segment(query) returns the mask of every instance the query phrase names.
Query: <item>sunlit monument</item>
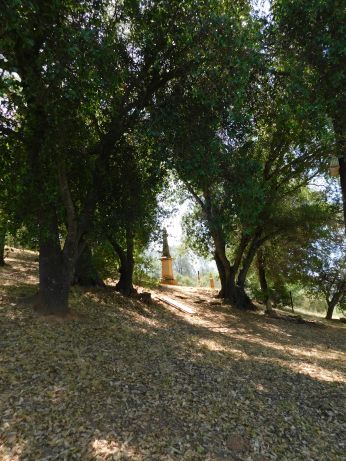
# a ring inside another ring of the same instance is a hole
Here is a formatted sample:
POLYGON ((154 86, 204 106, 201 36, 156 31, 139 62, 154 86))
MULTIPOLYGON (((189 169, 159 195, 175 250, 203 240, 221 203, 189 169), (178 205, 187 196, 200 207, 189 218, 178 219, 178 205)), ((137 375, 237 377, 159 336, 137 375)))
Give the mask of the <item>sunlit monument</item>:
POLYGON ((210 288, 214 289, 215 288, 215 284, 214 279, 211 273, 210 275, 210 288))
POLYGON ((161 260, 162 266, 162 274, 160 282, 162 284, 173 285, 177 285, 177 281, 174 279, 173 272, 173 267, 172 265, 173 259, 170 254, 168 242, 168 237, 166 228, 163 231, 163 247, 161 260))

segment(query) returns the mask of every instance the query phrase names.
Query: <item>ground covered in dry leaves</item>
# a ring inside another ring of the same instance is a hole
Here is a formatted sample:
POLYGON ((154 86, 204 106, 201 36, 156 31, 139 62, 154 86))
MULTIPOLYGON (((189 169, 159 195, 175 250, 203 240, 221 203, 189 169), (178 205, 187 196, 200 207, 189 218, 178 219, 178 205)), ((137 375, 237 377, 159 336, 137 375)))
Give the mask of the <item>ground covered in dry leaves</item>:
POLYGON ((20 298, 35 291, 37 269, 33 254, 11 253, 7 268, 0 269, 1 290, 0 299, 0 455, 1 461, 80 460, 138 460, 156 461, 194 460, 265 461, 274 460, 329 461, 346 459, 345 382, 345 326, 335 323, 330 326, 297 324, 269 318, 257 313, 242 313, 213 302, 210 292, 178 289, 169 293, 194 306, 197 315, 191 316, 163 304, 155 303, 149 306, 123 297, 112 290, 73 290, 71 302, 73 315, 65 320, 40 317, 20 298))

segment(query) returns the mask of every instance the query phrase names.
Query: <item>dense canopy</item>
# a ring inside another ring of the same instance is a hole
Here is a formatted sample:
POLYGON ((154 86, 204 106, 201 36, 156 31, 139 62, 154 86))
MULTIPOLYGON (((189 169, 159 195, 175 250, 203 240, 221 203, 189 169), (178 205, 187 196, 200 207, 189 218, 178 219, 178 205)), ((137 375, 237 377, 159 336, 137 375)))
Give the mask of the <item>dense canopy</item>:
POLYGON ((345 452, 344 393, 344 329, 346 301, 346 8, 345 0, 0 0, 0 414, 0 458, 7 461, 99 460, 171 461, 342 461, 345 452), (169 223, 183 231, 178 240, 169 223))

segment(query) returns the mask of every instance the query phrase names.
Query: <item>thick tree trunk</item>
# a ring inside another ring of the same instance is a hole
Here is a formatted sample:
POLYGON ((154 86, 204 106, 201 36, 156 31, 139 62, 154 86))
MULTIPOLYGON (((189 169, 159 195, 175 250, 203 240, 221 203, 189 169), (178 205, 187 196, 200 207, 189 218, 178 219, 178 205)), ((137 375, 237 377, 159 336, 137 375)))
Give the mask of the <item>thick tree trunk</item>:
MULTIPOLYGON (((220 278, 221 286, 219 297, 229 301, 234 307, 244 310, 255 308, 250 300, 243 287, 237 286, 235 282, 237 266, 231 266, 231 265, 226 255, 226 246, 222 230, 217 224, 217 219, 214 218, 210 194, 208 190, 205 190, 203 194, 205 200, 204 204, 200 202, 208 222, 209 229, 213 240, 215 250, 214 255, 220 278)), ((247 239, 243 235, 235 260, 238 265, 243 253, 247 245, 247 239)))
MULTIPOLYGON (((95 210, 97 199, 97 188, 100 166, 104 164, 103 152, 109 152, 108 146, 98 144, 93 153, 97 155, 93 176, 93 184, 86 197, 80 205, 81 211, 78 218, 69 188, 66 169, 64 165, 64 155, 60 156, 58 151, 52 163, 52 151, 46 151, 46 145, 50 135, 49 120, 47 113, 46 103, 42 97, 47 88, 42 75, 42 64, 40 60, 40 50, 42 46, 40 34, 34 34, 32 46, 22 48, 20 40, 14 50, 17 63, 18 72, 21 78, 24 98, 28 107, 28 113, 23 140, 28 156, 28 161, 31 189, 31 194, 36 197, 35 207, 29 211, 36 216, 39 227, 39 245, 40 249, 39 264, 39 292, 36 298, 36 308, 45 313, 64 315, 68 313, 68 296, 78 252, 78 246, 82 237, 88 229, 95 210), (66 221, 67 233, 63 250, 60 245, 56 211, 61 205, 52 189, 54 181, 51 180, 57 172, 59 189, 66 214, 66 221)), ((114 138, 108 143, 114 145, 114 138)))
POLYGON ((221 287, 220 291, 219 292, 218 297, 223 298, 224 298, 226 283, 226 275, 225 270, 223 264, 216 251, 215 250, 214 256, 219 276, 221 287))
POLYGON ((133 261, 126 259, 126 262, 122 263, 119 270, 120 274, 120 277, 118 282, 116 286, 116 290, 127 296, 129 296, 137 291, 135 289, 133 286, 133 273, 134 265, 133 261))
POLYGON ((244 310, 255 310, 255 307, 250 298, 247 294, 245 290, 244 286, 239 286, 235 285, 235 291, 233 304, 239 309, 244 310))
POLYGON ((53 217, 46 227, 41 221, 39 241, 40 252, 39 257, 39 290, 34 307, 39 311, 45 314, 65 315, 69 312, 68 299, 71 282, 71 275, 73 268, 69 267, 65 260, 60 245, 58 229, 56 222, 53 217))
POLYGON ((225 252, 225 246, 221 238, 220 240, 214 233, 215 254, 214 255, 218 270, 221 283, 221 289, 219 296, 228 301, 236 308, 244 310, 253 310, 254 307, 250 299, 246 293, 244 287, 240 287, 236 285, 235 278, 236 274, 233 266, 231 266, 225 252))
POLYGON ((0 266, 4 266, 5 264, 4 256, 5 244, 6 231, 5 230, 0 228, 0 266))
POLYGON ((253 238, 246 254, 243 260, 243 263, 238 275, 237 281, 237 285, 244 288, 246 280, 248 272, 255 257, 257 251, 260 245, 260 243, 259 239, 260 233, 258 231, 253 238))
POLYGON ((87 287, 89 286, 106 287, 103 281, 99 275, 95 267, 93 260, 92 252, 90 247, 87 243, 79 257, 76 264, 74 276, 73 283, 78 285, 87 287))
POLYGON ((221 289, 219 295, 222 298, 231 300, 231 298, 234 292, 233 286, 235 286, 234 279, 234 273, 227 257, 225 249, 225 245, 221 237, 215 232, 213 234, 213 238, 215 249, 214 256, 216 264, 218 269, 221 285, 221 289))
POLYGON ((331 301, 327 300, 327 310, 326 317, 324 317, 328 320, 331 320, 333 315, 334 309, 337 303, 336 304, 333 300, 331 301))
POLYGON ((327 307, 326 319, 331 320, 334 310, 338 303, 342 302, 343 298, 344 300, 346 285, 346 281, 344 280, 339 282, 335 293, 333 295, 331 299, 329 299, 326 295, 326 300, 328 308, 327 307))
POLYGON ((116 242, 114 238, 110 237, 109 240, 118 256, 120 261, 120 266, 119 270, 120 276, 119 280, 116 286, 116 290, 127 296, 136 293, 136 291, 133 285, 134 257, 133 256, 134 246, 133 239, 133 235, 129 230, 126 233, 126 251, 116 242))
POLYGON ((242 305, 247 309, 254 311, 255 307, 246 293, 245 288, 245 284, 248 272, 255 257, 257 250, 259 246, 259 237, 258 232, 252 240, 248 248, 248 250, 244 257, 242 266, 237 278, 237 286, 242 305))

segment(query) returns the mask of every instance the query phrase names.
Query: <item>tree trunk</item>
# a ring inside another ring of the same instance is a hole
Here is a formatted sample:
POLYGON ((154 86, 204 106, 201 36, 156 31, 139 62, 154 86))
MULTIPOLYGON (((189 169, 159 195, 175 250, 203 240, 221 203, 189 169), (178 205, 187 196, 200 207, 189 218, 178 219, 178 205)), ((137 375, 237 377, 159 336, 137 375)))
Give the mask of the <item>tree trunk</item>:
POLYGON ((247 294, 245 290, 244 286, 237 286, 236 284, 235 288, 234 299, 233 303, 236 308, 243 310, 255 310, 255 307, 250 298, 247 294))
POLYGON ((240 266, 243 258, 244 253, 251 239, 251 238, 243 233, 242 234, 241 239, 235 254, 234 262, 233 267, 235 272, 238 272, 240 266))
POLYGON ((58 227, 55 219, 53 217, 46 227, 41 220, 39 235, 39 292, 36 298, 35 305, 35 309, 45 314, 55 314, 64 316, 69 312, 68 299, 71 281, 71 268, 67 265, 60 246, 58 227))
POLYGON ((346 232, 346 153, 345 156, 341 158, 339 158, 340 174, 340 182, 342 194, 343 204, 344 217, 345 229, 345 234, 346 232))
POLYGON ((214 232, 213 238, 215 246, 215 253, 214 255, 218 270, 221 283, 221 289, 219 296, 228 301, 235 307, 242 310, 253 310, 254 307, 250 299, 246 293, 244 287, 237 286, 235 282, 235 271, 233 266, 231 266, 225 252, 225 246, 222 239, 218 238, 214 232))
POLYGON ((224 298, 226 283, 226 277, 225 270, 223 264, 216 251, 215 250, 214 256, 219 276, 221 287, 220 291, 219 292, 218 297, 223 298, 224 298))
POLYGON ((340 183, 342 195, 343 205, 344 218, 345 234, 346 232, 346 139, 345 128, 342 117, 338 118, 334 116, 333 123, 334 129, 336 137, 336 141, 337 149, 336 154, 339 159, 339 163, 340 171, 339 169, 340 179, 340 183))
POLYGON ((4 229, 0 229, 0 266, 4 266, 5 264, 4 256, 5 244, 6 231, 4 229))
POLYGON ((237 285, 241 287, 242 285, 244 288, 246 280, 248 272, 255 257, 257 251, 260 245, 259 237, 261 232, 257 232, 253 238, 246 254, 243 260, 243 263, 240 271, 239 272, 237 280, 237 285))
POLYGON ((327 300, 327 310, 326 317, 324 317, 328 320, 331 320, 333 315, 334 309, 337 303, 332 300, 331 301, 327 300))
POLYGON ((248 296, 245 291, 245 284, 248 272, 250 268, 254 258, 255 258, 256 252, 259 246, 259 233, 256 233, 252 240, 247 252, 243 260, 243 263, 238 275, 237 280, 238 296, 240 296, 241 301, 242 305, 244 305, 246 309, 253 310, 255 309, 255 307, 248 296))
POLYGON ((266 312, 272 312, 272 303, 270 297, 269 289, 266 277, 265 262, 264 254, 262 249, 260 248, 257 253, 257 265, 258 275, 261 291, 263 296, 263 300, 266 306, 266 312))
POLYGON ((215 232, 213 234, 213 238, 215 249, 214 257, 218 270, 221 284, 221 288, 219 296, 225 299, 232 299, 233 294, 234 290, 232 289, 234 284, 234 274, 232 268, 226 255, 225 245, 222 238, 215 232))
POLYGON ((114 238, 110 237, 109 239, 120 260, 120 266, 119 270, 120 276, 119 280, 116 286, 116 290, 127 296, 136 293, 133 283, 134 260, 133 255, 134 246, 133 241, 133 235, 130 231, 126 231, 126 251, 116 242, 114 238))
POLYGON ((326 319, 331 320, 335 308, 337 304, 343 300, 345 295, 344 296, 346 285, 346 280, 342 280, 338 284, 336 292, 334 294, 330 300, 326 295, 326 300, 328 308, 327 307, 326 319))
POLYGON ((126 262, 121 264, 119 271, 120 273, 120 277, 118 282, 116 286, 116 290, 127 296, 129 296, 137 291, 135 289, 133 286, 133 273, 134 265, 133 260, 128 260, 126 257, 126 262))
MULTIPOLYGON (((42 75, 42 64, 40 59, 41 39, 40 34, 34 34, 32 46, 23 48, 20 40, 14 50, 18 72, 21 78, 23 93, 28 109, 28 114, 23 135, 23 141, 28 156, 29 178, 31 193, 36 199, 30 213, 36 216, 39 229, 39 245, 40 249, 39 264, 39 292, 36 298, 36 308, 45 313, 64 315, 68 313, 68 297, 78 253, 78 246, 82 237, 88 229, 95 210, 97 199, 97 186, 100 180, 98 175, 105 158, 99 151, 109 152, 106 146, 98 144, 98 149, 93 149, 96 156, 95 167, 93 173, 92 184, 86 197, 80 205, 81 211, 78 218, 74 205, 69 187, 66 169, 63 161, 64 155, 60 156, 58 150, 52 163, 52 151, 45 151, 50 134, 49 114, 47 114, 47 106, 42 95, 46 90, 46 84, 42 75), (61 250, 56 210, 62 206, 55 192, 60 192, 62 200, 66 213, 66 222, 67 232, 64 247, 61 250), (53 179, 56 172, 59 186, 52 194, 53 179)), ((53 23, 58 17, 52 19, 53 23)))
POLYGON ((87 287, 89 286, 106 287, 103 281, 99 275, 95 267, 90 246, 87 244, 79 257, 76 264, 74 276, 73 283, 78 285, 87 287))
MULTIPOLYGON (((236 272, 236 268, 231 265, 226 255, 226 247, 222 229, 218 226, 217 221, 214 217, 210 194, 208 190, 203 191, 205 202, 206 203, 202 204, 205 215, 207 219, 208 225, 213 241, 215 250, 214 255, 219 274, 221 285, 219 296, 228 301, 235 307, 244 310, 251 309, 251 311, 254 307, 250 299, 246 293, 243 287, 238 287, 235 282, 236 272)), ((247 244, 247 239, 242 237, 238 253, 235 259, 240 261, 247 244)))

